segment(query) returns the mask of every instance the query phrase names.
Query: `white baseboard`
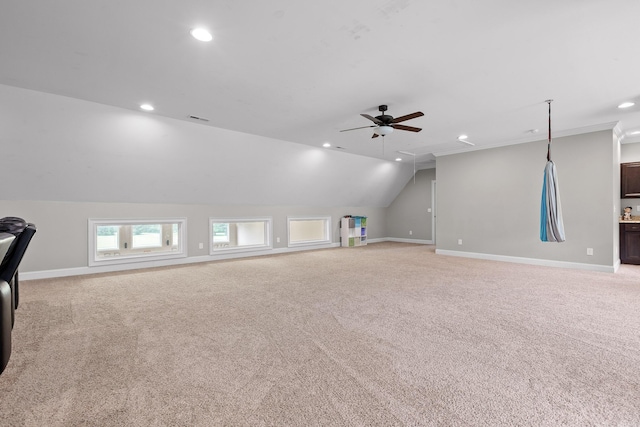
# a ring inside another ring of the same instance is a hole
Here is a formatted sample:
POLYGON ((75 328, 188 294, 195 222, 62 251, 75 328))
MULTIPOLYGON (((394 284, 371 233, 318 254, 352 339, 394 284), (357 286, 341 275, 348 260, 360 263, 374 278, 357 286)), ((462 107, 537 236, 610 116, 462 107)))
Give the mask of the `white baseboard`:
POLYGON ((277 248, 265 251, 225 253, 221 254, 189 257, 164 260, 150 261, 143 261, 132 263, 107 265, 101 266, 67 268, 61 269, 36 271, 30 272, 20 272, 20 280, 31 280, 73 276, 115 272, 178 265, 207 262, 222 260, 241 258, 261 256, 295 252, 339 247, 339 243, 333 243, 329 244, 312 246, 301 246, 290 248, 277 248))
MULTIPOLYGON (((171 266, 231 259, 270 255, 339 247, 339 243, 332 243, 326 245, 288 248, 277 248, 265 251, 219 254, 153 261, 143 261, 135 263, 103 266, 69 268, 28 272, 20 272, 20 280, 31 280, 73 276, 124 271, 148 268, 171 266)), ((517 263, 555 267, 568 268, 615 273, 620 267, 619 260, 612 266, 579 263, 519 257, 436 249, 436 254, 517 263)), ((396 238, 386 238, 368 239, 368 243, 377 243, 386 241, 427 245, 434 244, 431 240, 396 238)))
POLYGON ((571 262, 529 258, 499 255, 467 252, 450 250, 436 249, 436 254, 443 255, 470 258, 499 261, 535 265, 586 270, 602 272, 615 273, 619 266, 619 260, 618 262, 618 266, 614 265, 610 266, 571 262))
POLYGON ((383 239, 371 239, 370 242, 374 243, 377 241, 388 241, 406 243, 410 243, 428 245, 433 244, 432 240, 415 239, 401 238, 385 238, 383 239))

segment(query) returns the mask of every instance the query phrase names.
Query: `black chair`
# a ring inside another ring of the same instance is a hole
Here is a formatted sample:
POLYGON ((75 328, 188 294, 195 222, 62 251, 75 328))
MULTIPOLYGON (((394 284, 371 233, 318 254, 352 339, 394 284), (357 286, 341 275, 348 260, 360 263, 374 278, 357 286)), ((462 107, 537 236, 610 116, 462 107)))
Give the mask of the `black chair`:
MULTIPOLYGON (((9 361, 11 350, 12 314, 13 302, 11 289, 9 285, 6 281, 0 280, 0 374, 2 373, 9 361)), ((15 238, 14 235, 7 233, 0 233, 0 257, 4 258, 15 238)))
MULTIPOLYGON (((12 294, 12 326, 15 321, 15 309, 17 309, 19 304, 19 279, 18 268, 22 259, 31 240, 36 231, 35 225, 30 223, 25 223, 26 227, 19 231, 7 231, 16 237, 0 265, 0 280, 7 282, 11 288, 12 294)), ((0 219, 0 230, 2 230, 3 222, 6 218, 0 219)))

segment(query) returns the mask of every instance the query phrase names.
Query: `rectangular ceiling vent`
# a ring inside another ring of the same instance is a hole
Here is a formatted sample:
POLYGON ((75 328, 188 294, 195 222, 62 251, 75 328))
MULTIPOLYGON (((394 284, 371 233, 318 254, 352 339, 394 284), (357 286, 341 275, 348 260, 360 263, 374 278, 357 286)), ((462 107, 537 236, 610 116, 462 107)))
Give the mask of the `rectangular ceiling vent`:
POLYGON ((194 115, 189 115, 188 117, 191 119, 197 120, 205 122, 209 122, 210 120, 206 118, 199 117, 194 115))

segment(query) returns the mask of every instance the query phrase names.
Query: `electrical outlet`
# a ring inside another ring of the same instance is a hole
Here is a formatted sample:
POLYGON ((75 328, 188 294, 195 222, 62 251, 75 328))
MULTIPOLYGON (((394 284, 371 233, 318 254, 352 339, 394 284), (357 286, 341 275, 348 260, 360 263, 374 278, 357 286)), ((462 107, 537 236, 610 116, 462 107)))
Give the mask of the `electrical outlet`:
POLYGON ((592 256, 593 254, 593 248, 587 248, 587 254, 588 256, 592 256))
POLYGON ((280 243, 280 237, 277 237, 276 240, 277 243, 280 243))
POLYGON ((432 211, 431 207, 430 209, 429 207, 427 210, 428 213, 431 213, 432 211))
POLYGON ((462 239, 458 239, 458 245, 462 245, 462 239))
POLYGON ((199 249, 203 249, 204 248, 204 244, 203 243, 199 243, 199 249))
POLYGON ((637 206, 637 211, 640 212, 640 205, 637 206))
POLYGON ((409 233, 409 235, 412 235, 412 230, 410 230, 409 233))

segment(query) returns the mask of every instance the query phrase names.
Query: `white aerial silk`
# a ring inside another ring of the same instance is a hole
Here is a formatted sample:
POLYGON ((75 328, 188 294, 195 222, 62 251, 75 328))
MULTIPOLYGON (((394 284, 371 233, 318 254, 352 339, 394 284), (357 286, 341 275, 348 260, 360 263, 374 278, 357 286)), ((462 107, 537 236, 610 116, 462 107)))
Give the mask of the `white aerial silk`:
POLYGON ((549 159, 545 168, 542 192, 540 227, 540 239, 544 242, 563 242, 566 240, 565 236, 560 199, 559 189, 556 168, 553 162, 549 159))

